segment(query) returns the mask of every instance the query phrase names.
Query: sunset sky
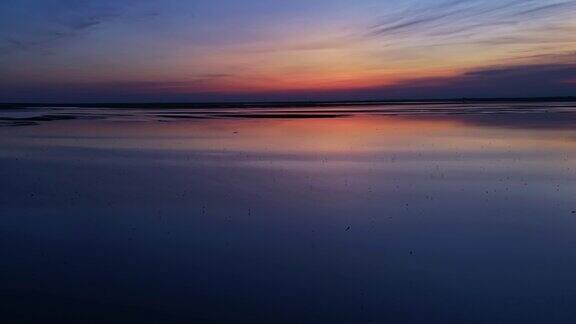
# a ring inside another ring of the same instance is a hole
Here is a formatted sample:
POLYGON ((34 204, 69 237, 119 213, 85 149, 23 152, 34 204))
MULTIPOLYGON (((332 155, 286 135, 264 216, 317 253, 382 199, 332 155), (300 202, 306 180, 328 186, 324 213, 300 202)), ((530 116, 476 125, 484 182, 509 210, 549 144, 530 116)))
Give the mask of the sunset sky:
POLYGON ((2 0, 0 4, 0 101, 153 101, 320 100, 487 97, 508 97, 576 95, 576 1, 558 0, 293 0, 196 0, 192 1, 122 0, 2 0))

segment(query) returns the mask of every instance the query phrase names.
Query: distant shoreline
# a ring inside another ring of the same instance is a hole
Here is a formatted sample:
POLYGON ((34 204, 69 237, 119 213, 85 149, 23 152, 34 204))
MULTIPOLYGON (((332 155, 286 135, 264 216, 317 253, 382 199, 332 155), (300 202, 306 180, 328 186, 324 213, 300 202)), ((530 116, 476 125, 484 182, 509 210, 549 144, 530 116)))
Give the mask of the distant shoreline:
POLYGON ((463 103, 467 104, 484 102, 489 103, 525 102, 525 103, 548 102, 569 102, 576 101, 576 96, 565 96, 563 97, 543 97, 521 98, 459 98, 437 99, 410 99, 388 100, 362 100, 340 101, 291 101, 249 102, 245 101, 235 102, 129 102, 121 103, 117 102, 87 103, 60 103, 56 102, 48 103, 0 103, 0 109, 35 107, 57 107, 104 108, 139 108, 141 109, 154 108, 256 108, 265 107, 270 108, 294 107, 342 106, 386 105, 418 104, 429 105, 449 103, 463 103))

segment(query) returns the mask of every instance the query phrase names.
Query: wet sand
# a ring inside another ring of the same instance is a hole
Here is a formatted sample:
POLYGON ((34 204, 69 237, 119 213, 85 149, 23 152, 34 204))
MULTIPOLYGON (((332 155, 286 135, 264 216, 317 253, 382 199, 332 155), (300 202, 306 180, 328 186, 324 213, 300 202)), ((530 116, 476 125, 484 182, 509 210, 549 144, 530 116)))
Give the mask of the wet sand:
POLYGON ((13 107, 0 110, 0 192, 1 232, 0 314, 13 321, 270 322, 402 322, 453 323, 517 322, 528 323, 568 323, 576 320, 576 294, 570 286, 576 267, 576 129, 576 104, 569 102, 466 103, 337 105, 282 107, 157 108, 151 107, 13 107))

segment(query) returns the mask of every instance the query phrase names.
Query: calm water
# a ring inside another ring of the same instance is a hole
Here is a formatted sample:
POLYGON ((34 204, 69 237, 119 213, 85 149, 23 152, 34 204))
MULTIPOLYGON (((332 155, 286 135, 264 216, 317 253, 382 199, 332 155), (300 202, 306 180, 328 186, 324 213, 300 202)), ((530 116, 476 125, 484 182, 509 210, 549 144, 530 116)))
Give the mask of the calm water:
POLYGON ((576 312, 576 103, 532 103, 522 104, 359 106, 191 110, 68 108, 0 109, 0 315, 14 322, 196 322, 465 323, 574 323, 576 312))

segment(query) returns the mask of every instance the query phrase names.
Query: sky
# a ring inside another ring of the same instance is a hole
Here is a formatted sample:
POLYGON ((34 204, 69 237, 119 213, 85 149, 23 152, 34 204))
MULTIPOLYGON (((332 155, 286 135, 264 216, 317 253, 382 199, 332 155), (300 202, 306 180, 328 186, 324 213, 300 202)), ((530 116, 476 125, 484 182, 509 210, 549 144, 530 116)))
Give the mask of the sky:
POLYGON ((284 0, 93 0, 1 0, 0 5, 0 102, 199 101, 354 100, 486 97, 576 96, 576 0, 284 0))

